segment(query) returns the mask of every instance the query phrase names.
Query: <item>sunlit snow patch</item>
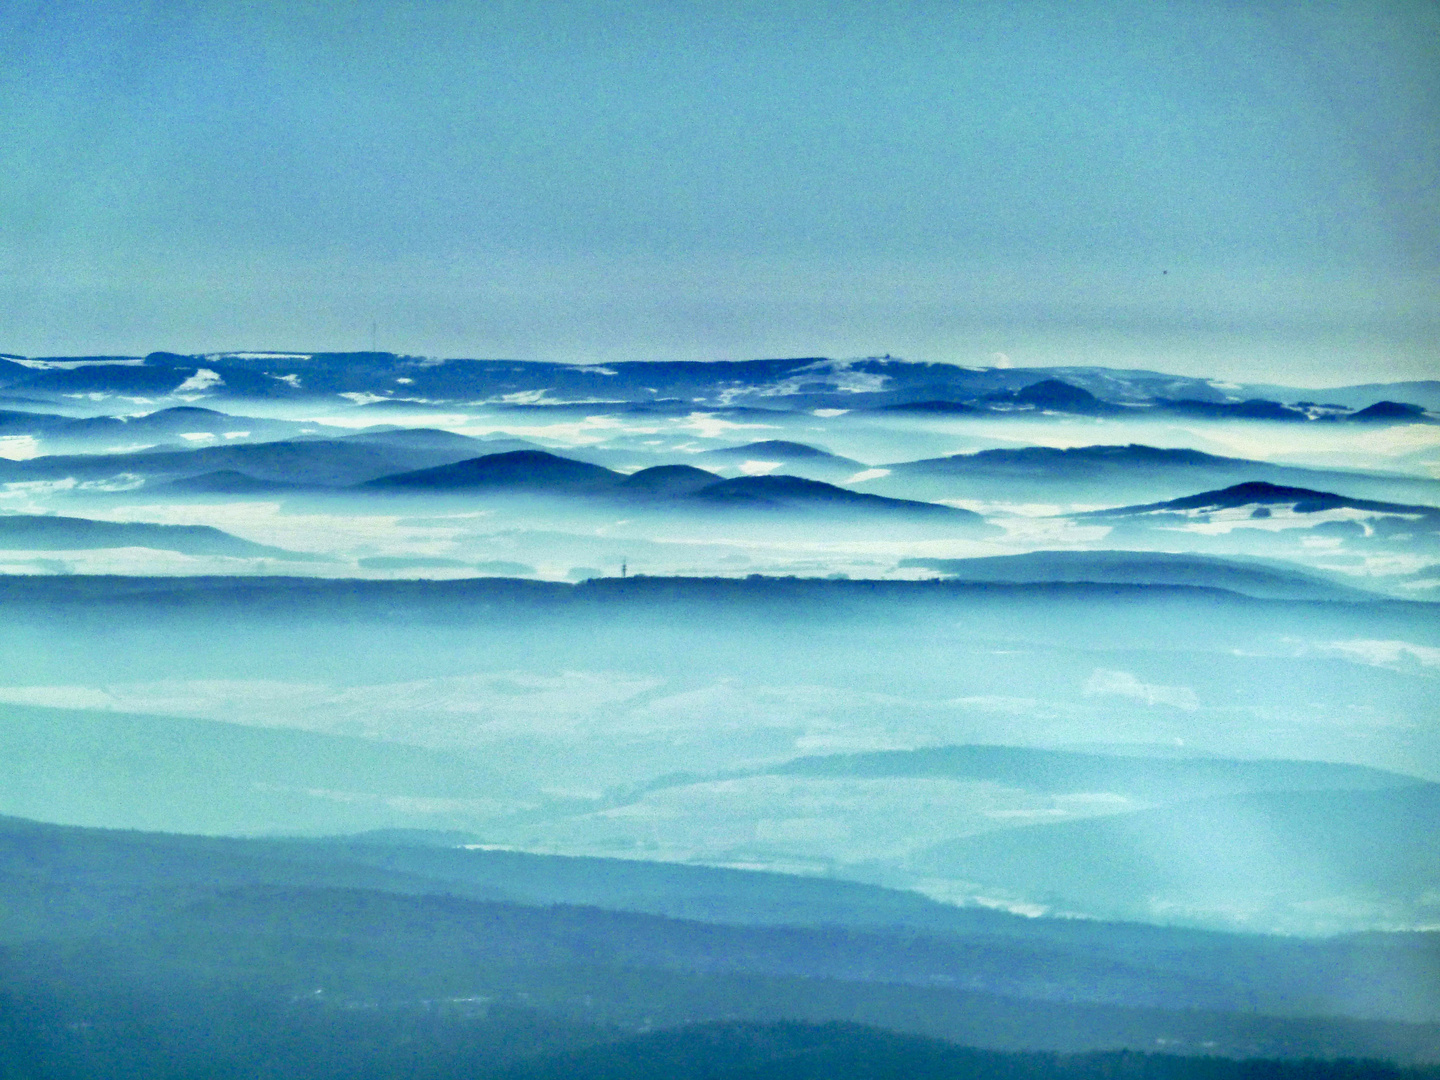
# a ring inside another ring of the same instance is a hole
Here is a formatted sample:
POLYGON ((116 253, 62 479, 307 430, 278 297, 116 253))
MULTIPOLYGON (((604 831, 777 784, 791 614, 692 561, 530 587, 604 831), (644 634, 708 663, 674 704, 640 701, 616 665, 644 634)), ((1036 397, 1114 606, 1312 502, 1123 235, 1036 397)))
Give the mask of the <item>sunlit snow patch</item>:
POLYGON ((744 474, 752 476, 766 475, 772 472, 784 463, 776 461, 746 460, 739 463, 739 468, 744 474))
POLYGON ((38 441, 32 436, 26 435, 0 436, 0 458, 19 461, 36 457, 40 453, 38 441))
POLYGON ((312 359, 312 354, 306 354, 282 352, 252 351, 248 352, 235 352, 206 354, 205 359, 212 360, 308 360, 312 359))
POLYGON ((222 377, 216 372, 210 369, 201 368, 179 385, 173 392, 177 396, 191 395, 200 396, 220 386, 224 385, 222 377))
POLYGON ((844 481, 847 484, 855 484, 877 479, 890 475, 891 470, 883 468, 871 468, 858 472, 844 481))

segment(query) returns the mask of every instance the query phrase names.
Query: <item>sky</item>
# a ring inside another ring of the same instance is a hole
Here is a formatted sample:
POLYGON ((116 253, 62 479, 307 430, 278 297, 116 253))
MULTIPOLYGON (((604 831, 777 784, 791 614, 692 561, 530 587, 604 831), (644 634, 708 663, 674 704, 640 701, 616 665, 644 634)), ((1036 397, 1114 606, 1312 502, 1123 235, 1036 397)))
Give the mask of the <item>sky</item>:
POLYGON ((507 3, 8 1, 0 23, 0 351, 28 355, 378 348, 421 355, 590 361, 882 355, 979 365, 1098 364, 1313 386, 1440 376, 1440 3, 1093 2, 1089 3, 507 3))

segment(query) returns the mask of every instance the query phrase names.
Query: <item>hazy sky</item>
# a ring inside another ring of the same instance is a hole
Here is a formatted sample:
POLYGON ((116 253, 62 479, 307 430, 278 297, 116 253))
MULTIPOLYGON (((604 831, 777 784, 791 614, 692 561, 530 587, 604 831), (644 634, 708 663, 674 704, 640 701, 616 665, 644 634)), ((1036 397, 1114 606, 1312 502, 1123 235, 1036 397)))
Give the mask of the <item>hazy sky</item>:
POLYGON ((823 3, 171 3, 8 0, 0 19, 0 350, 27 354, 369 347, 427 354, 587 360, 877 354, 968 363, 1104 363, 1315 385, 1440 375, 1440 3, 823 3))

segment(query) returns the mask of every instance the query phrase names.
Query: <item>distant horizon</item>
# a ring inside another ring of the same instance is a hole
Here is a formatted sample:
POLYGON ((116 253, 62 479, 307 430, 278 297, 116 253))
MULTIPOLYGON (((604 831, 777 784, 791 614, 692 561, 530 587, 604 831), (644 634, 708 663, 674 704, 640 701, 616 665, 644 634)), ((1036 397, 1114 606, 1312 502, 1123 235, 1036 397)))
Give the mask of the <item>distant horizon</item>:
POLYGON ((1329 7, 1099 0, 1079 5, 792 3, 695 9, 649 0, 602 5, 473 4, 160 5, 34 0, 19 4, 0 38, 0 93, 8 137, 0 147, 0 325, 21 353, 57 355, 139 350, 156 341, 187 353, 210 341, 314 341, 339 351, 371 345, 431 356, 549 356, 582 363, 745 356, 902 354, 975 367, 1003 353, 1017 366, 1096 365, 1310 386, 1420 378, 1440 371, 1440 6, 1356 0, 1329 7))
POLYGON ((846 363, 873 361, 940 365, 975 371, 1100 369, 1134 373, 1168 375, 1211 382, 1221 388, 1227 385, 1271 386, 1299 390, 1321 390, 1440 382, 1440 371, 1433 377, 1362 378, 1354 381, 1288 382, 1257 378, 1238 380, 1194 370, 1082 362, 1056 362, 976 364, 884 353, 846 356, 807 352, 767 355, 629 358, 604 360, 504 355, 446 355, 367 348, 276 349, 260 348, 194 350, 158 349, 129 353, 118 352, 43 354, 0 352, 0 359, 18 362, 93 362, 141 360, 151 355, 164 354, 198 359, 255 356, 299 359, 317 356, 374 355, 435 362, 463 361, 550 364, 571 367, 601 368, 610 364, 727 363, 773 362, 804 360, 846 363))

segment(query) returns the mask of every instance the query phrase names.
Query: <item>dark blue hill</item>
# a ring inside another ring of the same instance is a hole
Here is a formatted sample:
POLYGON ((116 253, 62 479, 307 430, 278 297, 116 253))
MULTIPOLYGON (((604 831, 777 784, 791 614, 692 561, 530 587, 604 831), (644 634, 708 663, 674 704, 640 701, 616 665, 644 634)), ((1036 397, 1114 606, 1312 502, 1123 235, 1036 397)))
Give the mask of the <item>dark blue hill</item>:
POLYGON ((1251 506, 1263 507, 1292 506, 1297 513, 1309 513, 1335 509, 1353 509, 1395 514, 1440 515, 1440 508, 1352 498, 1328 492, 1261 481, 1248 481, 1225 488, 1162 502, 1092 512, 1083 516, 1112 516, 1167 511, 1236 509, 1251 506))
POLYGON ((1018 404, 1030 405, 1040 409, 1083 415, 1106 415, 1120 412, 1122 408, 1098 398, 1087 390, 1058 379, 1045 379, 1027 386, 1014 393, 1012 400, 1018 404))
MULTIPOLYGON (((1398 990, 1425 969, 1434 935, 1359 935, 1333 941, 1310 941, 1008 916, 954 909, 872 887, 703 868, 467 850, 401 842, 211 838, 63 827, 0 817, 0 871, 0 896, 8 910, 0 977, 13 980, 46 967, 71 980, 120 975, 137 987, 157 978, 220 976, 238 985, 322 987, 339 1001, 415 1001, 521 992, 553 1007, 589 997, 601 1016, 667 1016, 675 1023, 723 1017, 863 1020, 996 1046, 1060 1049, 1153 1045, 1157 1031, 1211 1045, 1220 1054, 1373 1052, 1422 1061, 1440 1045, 1436 1026, 1317 1015, 1319 1003, 1342 995, 1351 972, 1374 968, 1379 985, 1398 990), (703 903, 706 887, 730 893, 738 918, 703 921, 558 899, 556 892, 606 897, 617 879, 628 879, 640 902, 663 905, 683 894, 703 903), (778 924, 744 919, 745 895, 761 903, 786 895, 816 904, 809 918, 878 896, 882 903, 841 923, 778 924), (908 899, 914 910, 936 909, 934 926, 864 924, 887 906, 903 917, 908 899)), ((1432 990, 1399 1011, 1430 1014, 1432 990)))
POLYGON ((985 519, 974 512, 933 503, 892 498, 855 492, 819 481, 781 475, 777 476, 744 476, 718 482, 697 491, 693 497, 712 505, 761 510, 768 509, 798 509, 872 512, 951 520, 958 523, 979 524, 985 519))
POLYGON ((369 490, 419 492, 504 491, 535 493, 592 494, 613 490, 624 479, 621 475, 606 468, 537 450, 518 450, 504 453, 487 455, 451 464, 378 478, 359 486, 369 490))
POLYGON ((928 498, 986 498, 1012 503, 1051 501, 1111 505, 1123 501, 1140 505, 1251 480, 1391 500, 1440 498, 1440 484, 1436 480, 1392 474, 1306 468, 1214 455, 1191 449, 1129 444, 1058 448, 1037 446, 988 450, 884 465, 889 474, 865 482, 865 489, 901 497, 928 498))
POLYGON ((1433 1080, 1440 1068, 1405 1069, 1375 1061, 1243 1061, 1114 1050, 1080 1055, 1026 1054, 976 1049, 933 1038, 847 1022, 811 1023, 761 1023, 730 1020, 667 1029, 545 1056, 506 1070, 506 1080, 799 1080, 1118 1080, 1359 1080, 1433 1080))
POLYGON ((1225 458, 1191 449, 1159 448, 1134 443, 1126 445, 1098 445, 1064 448, 1034 446, 1014 449, 995 449, 934 459, 896 463, 888 466, 892 471, 995 472, 1011 475, 1027 476, 1039 474, 1070 478, 1093 475, 1115 469, 1145 468, 1188 469, 1200 467, 1225 467, 1261 464, 1240 459, 1225 458))
POLYGON ((62 429, 75 421, 63 415, 18 410, 0 409, 0 433, 39 435, 62 429))
POLYGON ((1382 400, 1356 412, 1345 418, 1351 421, 1383 423, 1404 423, 1431 422, 1422 406, 1409 403, 1382 400))
POLYGON ((666 465, 643 469, 631 474, 621 482, 620 487, 625 490, 652 495, 689 495, 721 479, 716 474, 696 467, 683 465, 666 465))
POLYGON ((1219 420, 1251 420, 1289 422, 1309 422, 1309 413, 1266 399, 1251 399, 1240 402, 1215 402, 1186 399, 1173 400, 1160 399, 1154 407, 1156 411, 1167 412, 1189 417, 1219 420))
POLYGON ((540 451, 515 451, 373 480, 360 486, 366 490, 420 492, 507 492, 542 494, 632 496, 663 496, 678 499, 673 505, 763 511, 819 511, 903 514, 977 524, 983 520, 978 514, 941 505, 859 493, 824 482, 792 476, 745 476, 720 481, 711 473, 689 466, 662 466, 626 476, 603 467, 540 451))

